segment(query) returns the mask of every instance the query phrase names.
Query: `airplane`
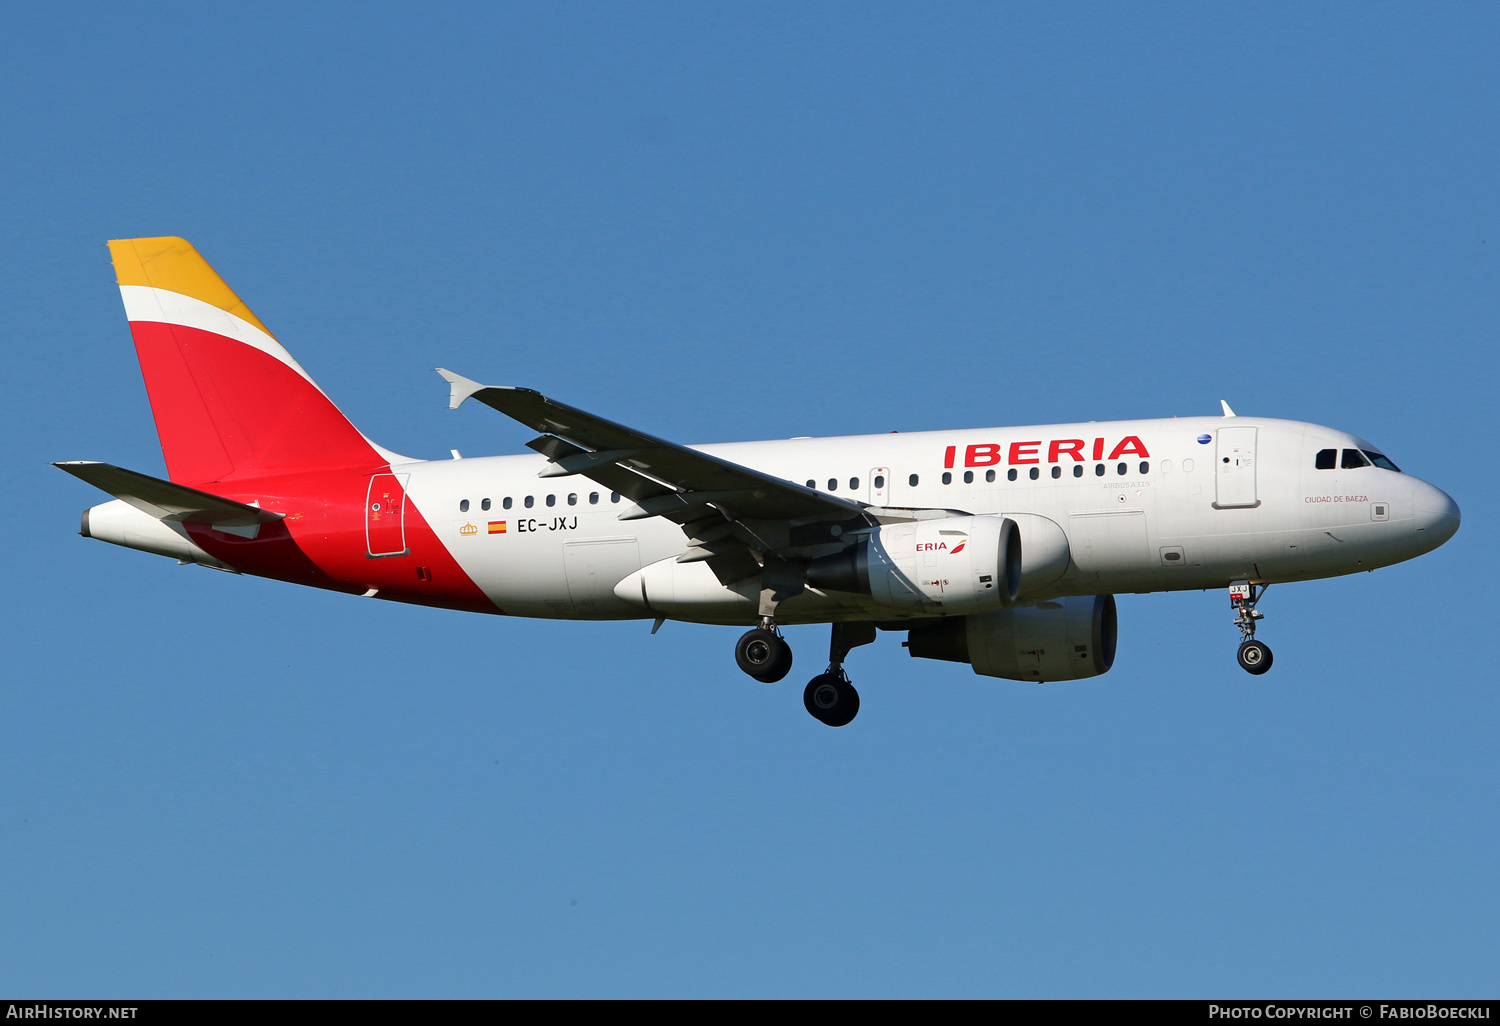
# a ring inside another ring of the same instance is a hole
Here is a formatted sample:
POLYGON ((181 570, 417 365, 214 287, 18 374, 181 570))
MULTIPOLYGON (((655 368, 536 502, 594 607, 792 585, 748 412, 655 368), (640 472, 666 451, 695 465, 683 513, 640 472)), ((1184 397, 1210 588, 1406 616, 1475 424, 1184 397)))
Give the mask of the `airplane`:
POLYGON ((442 368, 452 409, 471 398, 539 432, 525 455, 417 461, 366 439, 188 241, 166 237, 110 241, 109 246, 169 475, 165 480, 95 461, 54 465, 115 497, 82 513, 80 535, 197 565, 374 598, 489 614, 584 620, 651 619, 750 627, 734 647, 737 666, 755 680, 771 684, 787 677, 794 658, 780 625, 831 624, 829 663, 804 689, 804 708, 829 727, 851 723, 861 703, 843 662, 882 631, 904 631, 910 656, 967 663, 977 675, 1029 682, 1071 681, 1106 673, 1114 663, 1118 626, 1114 594, 1228 588, 1242 668, 1259 675, 1272 667, 1272 650, 1255 636, 1268 586, 1374 570, 1432 551, 1456 533, 1461 511, 1444 491, 1401 471, 1378 447, 1351 434, 1310 423, 1236 415, 1222 399, 1222 416, 933 431, 683 446, 516 386, 488 386, 442 368))

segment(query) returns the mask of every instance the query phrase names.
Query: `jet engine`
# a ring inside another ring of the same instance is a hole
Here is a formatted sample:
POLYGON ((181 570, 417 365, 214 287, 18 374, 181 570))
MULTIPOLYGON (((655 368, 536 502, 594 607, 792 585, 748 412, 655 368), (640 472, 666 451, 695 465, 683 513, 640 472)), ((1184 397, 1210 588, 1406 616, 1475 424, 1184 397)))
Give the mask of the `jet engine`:
POLYGON ((1113 664, 1117 639, 1117 607, 1112 594, 1066 598, 948 619, 910 629, 907 646, 911 656, 969 663, 976 674, 1032 682, 1061 681, 1083 679, 1107 672, 1113 664))
POLYGON ((1019 601, 1027 603, 1050 597, 1053 587, 1068 569, 1071 559, 1071 552, 1066 534, 1052 519, 1035 514, 1019 513, 1005 515, 1015 521, 1023 542, 1023 556, 1021 570, 1019 601))
POLYGON ((821 558, 808 564, 807 583, 814 588, 868 595, 881 605, 894 610, 966 613, 998 609, 1015 600, 1021 583, 1022 557, 1020 533, 1012 519, 993 516, 963 516, 884 525, 860 539, 856 545, 840 553, 821 558))

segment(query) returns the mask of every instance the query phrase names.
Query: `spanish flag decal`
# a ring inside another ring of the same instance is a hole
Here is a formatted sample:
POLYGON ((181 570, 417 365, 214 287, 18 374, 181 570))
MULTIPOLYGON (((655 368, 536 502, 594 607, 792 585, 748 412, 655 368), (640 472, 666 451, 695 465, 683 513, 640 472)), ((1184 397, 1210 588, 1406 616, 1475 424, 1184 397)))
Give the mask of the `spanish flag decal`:
POLYGON ((507 522, 503 521, 493 521, 488 523, 488 534, 502 534, 506 533, 507 527, 507 522))

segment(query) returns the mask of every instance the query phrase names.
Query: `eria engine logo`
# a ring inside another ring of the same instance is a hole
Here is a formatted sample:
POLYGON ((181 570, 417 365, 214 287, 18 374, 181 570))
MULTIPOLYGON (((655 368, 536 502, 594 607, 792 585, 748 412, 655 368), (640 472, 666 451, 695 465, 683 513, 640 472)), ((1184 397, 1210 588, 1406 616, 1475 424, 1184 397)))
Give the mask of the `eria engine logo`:
POLYGON ((967 542, 966 538, 957 543, 952 549, 949 549, 948 544, 944 541, 919 543, 915 547, 917 552, 939 552, 946 551, 950 554, 956 554, 962 551, 967 542))

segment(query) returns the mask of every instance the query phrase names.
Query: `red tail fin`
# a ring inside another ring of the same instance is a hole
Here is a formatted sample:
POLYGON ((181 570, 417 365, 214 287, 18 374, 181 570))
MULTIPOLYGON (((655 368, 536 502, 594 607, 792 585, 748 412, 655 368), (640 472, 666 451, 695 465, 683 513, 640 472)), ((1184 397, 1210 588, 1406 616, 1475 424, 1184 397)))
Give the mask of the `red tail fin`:
POLYGON ((221 480, 333 467, 372 468, 400 458, 374 445, 353 426, 274 337, 186 240, 169 237, 110 241, 110 249, 169 474, 174 482, 202 485, 221 480))

